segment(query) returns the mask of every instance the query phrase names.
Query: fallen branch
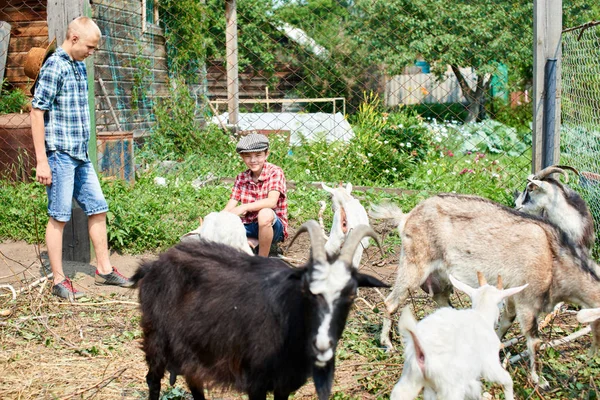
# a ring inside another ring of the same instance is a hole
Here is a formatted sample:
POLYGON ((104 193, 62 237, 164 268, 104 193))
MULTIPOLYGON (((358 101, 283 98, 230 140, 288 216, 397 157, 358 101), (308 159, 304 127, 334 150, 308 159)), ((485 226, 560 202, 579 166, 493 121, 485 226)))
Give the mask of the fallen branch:
POLYGON ((139 306, 140 304, 141 303, 130 301, 118 301, 114 300, 116 301, 108 301, 100 303, 91 303, 93 302, 86 303, 82 303, 74 302, 70 303, 64 302, 56 302, 52 304, 56 305, 60 305, 81 306, 101 306, 113 304, 122 304, 139 306))
MULTIPOLYGON (((565 337, 554 340, 548 343, 542 344, 540 347, 540 351, 548 347, 554 347, 568 343, 574 340, 591 332, 591 328, 592 327, 588 326, 584 328, 569 335, 565 337)), ((528 351, 525 351, 515 356, 510 359, 510 363, 513 364, 517 362, 522 359, 526 358, 528 355, 528 351)))
MULTIPOLYGON (((562 306, 564 305, 564 302, 559 302, 554 308, 552 312, 547 315, 544 319, 538 326, 538 331, 540 331, 550 324, 556 317, 561 311, 562 306)), ((514 345, 525 338, 522 334, 511 339, 506 341, 501 344, 501 349, 504 349, 514 345)))
POLYGON ((109 377, 102 380, 94 385, 90 387, 74 393, 68 396, 61 398, 61 400, 66 400, 83 394, 94 389, 98 389, 99 390, 101 389, 120 376, 123 372, 127 370, 129 368, 124 368, 119 371, 118 371, 109 377))

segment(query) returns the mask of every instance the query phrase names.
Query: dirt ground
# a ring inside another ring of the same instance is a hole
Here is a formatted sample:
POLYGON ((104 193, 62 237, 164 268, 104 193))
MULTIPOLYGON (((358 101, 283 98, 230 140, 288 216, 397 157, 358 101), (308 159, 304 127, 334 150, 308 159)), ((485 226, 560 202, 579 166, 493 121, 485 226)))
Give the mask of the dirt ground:
MULTIPOLYGON (((145 376, 147 371, 141 344, 137 290, 94 285, 95 264, 65 263, 65 270, 78 289, 87 293, 87 297, 75 303, 60 301, 50 294, 50 285, 46 282, 31 285, 45 276, 46 248, 20 242, 0 242, 0 399, 147 399, 145 376), (10 284, 18 292, 16 300, 12 300, 12 292, 2 284, 10 284)), ((382 297, 389 292, 383 289, 381 295, 370 289, 361 289, 344 334, 344 343, 339 345, 333 393, 335 399, 386 399, 402 371, 401 352, 384 353, 378 342, 381 320, 382 297)), ((567 398, 595 398, 600 381, 600 357, 591 362, 585 355, 591 341, 588 335, 543 356, 542 363, 545 375, 549 377, 554 391, 542 394, 527 381, 525 360, 508 367, 515 383, 516 398, 546 399, 567 398), (575 396, 553 395, 570 385, 582 385, 582 390, 574 389, 575 396)), ((392 284, 397 263, 397 252, 388 250, 384 259, 373 244, 363 255, 360 270, 392 284)), ((547 341, 582 328, 574 319, 574 310, 564 310, 542 334, 543 340, 547 341)), ((136 255, 111 254, 111 261, 126 275, 133 274, 141 259, 153 259, 156 254, 136 255)), ((308 258, 309 240, 304 234, 285 255, 292 264, 301 265, 308 258)), ((166 378, 162 381, 163 400, 190 398, 183 380, 180 376, 174 388, 170 388, 166 378)), ((423 294, 416 294, 409 300, 420 317, 434 310, 432 301, 423 294)), ((310 381, 295 393, 294 399, 316 399, 314 385, 310 381)), ((214 390, 208 392, 208 398, 221 400, 244 399, 240 394, 214 390)), ((494 399, 503 399, 501 387, 487 385, 486 389, 494 399)), ((376 231, 384 236, 390 233, 390 227, 375 226, 376 231)), ((513 355, 525 349, 522 340, 513 350, 513 355)), ((454 299, 460 307, 464 300, 454 299)), ((394 336, 395 343, 400 343, 399 336, 394 336)))
MULTIPOLYGON (((148 395, 145 381, 146 367, 143 353, 140 348, 141 336, 137 303, 137 290, 106 286, 94 285, 95 261, 88 263, 64 262, 65 273, 71 277, 76 288, 86 293, 87 297, 74 303, 59 300, 50 294, 51 283, 39 282, 49 271, 45 247, 19 242, 0 243, 0 374, 0 399, 62 398, 139 399, 148 395), (17 292, 17 300, 11 301, 11 289, 1 286, 10 284, 17 292)), ((361 269, 391 283, 396 261, 392 259, 382 260, 380 253, 373 246, 365 252, 361 269)), ((338 389, 347 388, 344 392, 351 392, 358 386, 356 372, 365 364, 354 358, 345 365, 338 365, 335 384, 338 389)), ((127 277, 133 274, 141 260, 156 258, 156 254, 136 255, 125 255, 113 253, 110 261, 127 277)), ((309 238, 303 234, 285 255, 291 264, 302 265, 308 258, 309 238)), ((295 395, 296 399, 315 399, 314 386, 310 383, 301 388, 295 395)), ((244 397, 235 393, 217 391, 209 393, 209 399, 236 399, 244 397)), ((166 398, 177 398, 178 391, 172 388, 166 398)), ((176 385, 185 390, 184 380, 180 377, 176 385)), ((163 379, 162 390, 167 390, 167 379, 163 379)))

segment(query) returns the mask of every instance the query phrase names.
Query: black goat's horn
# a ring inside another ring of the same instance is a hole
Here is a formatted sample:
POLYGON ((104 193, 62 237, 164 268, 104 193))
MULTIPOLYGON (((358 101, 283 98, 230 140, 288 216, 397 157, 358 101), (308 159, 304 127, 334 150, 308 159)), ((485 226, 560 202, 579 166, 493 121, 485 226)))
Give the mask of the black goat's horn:
POLYGON ((541 180, 554 173, 562 173, 565 178, 565 183, 568 183, 569 179, 568 175, 566 170, 570 170, 579 176, 579 172, 574 168, 569 166, 557 165, 553 165, 547 167, 535 174, 534 179, 541 180))
MULTIPOLYGON (((382 247, 378 237, 376 233, 370 226, 366 225, 360 225, 351 231, 340 252, 339 260, 343 261, 346 265, 352 265, 352 260, 357 247, 360 245, 362 239, 366 236, 368 236, 374 239, 382 252, 383 253, 382 247)), ((356 264, 355 268, 359 268, 356 264)))
POLYGON ((327 257, 324 245, 324 240, 322 231, 320 226, 318 222, 314 220, 309 220, 302 225, 295 234, 287 248, 288 250, 300 234, 304 232, 308 232, 310 237, 312 254, 312 257, 315 262, 322 264, 327 263, 327 257))

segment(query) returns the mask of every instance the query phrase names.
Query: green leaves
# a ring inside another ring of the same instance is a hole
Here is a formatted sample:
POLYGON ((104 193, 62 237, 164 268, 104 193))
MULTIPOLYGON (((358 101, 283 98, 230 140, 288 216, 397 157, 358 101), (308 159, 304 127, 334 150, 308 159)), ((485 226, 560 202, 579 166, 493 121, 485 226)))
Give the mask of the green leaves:
POLYGON ((15 89, 9 90, 8 82, 4 78, 0 87, 0 114, 15 113, 23 111, 24 106, 28 104, 29 101, 27 96, 24 92, 19 89, 15 89))

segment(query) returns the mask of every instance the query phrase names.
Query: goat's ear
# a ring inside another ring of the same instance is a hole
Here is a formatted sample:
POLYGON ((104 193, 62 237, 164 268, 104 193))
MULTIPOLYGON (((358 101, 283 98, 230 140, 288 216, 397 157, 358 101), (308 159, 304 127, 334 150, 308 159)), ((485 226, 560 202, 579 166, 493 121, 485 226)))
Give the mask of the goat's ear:
POLYGON ((521 193, 518 189, 514 189, 512 193, 513 195, 513 199, 516 203, 516 200, 520 197, 521 193))
POLYGON ((357 281, 359 287, 381 287, 388 288, 391 286, 374 277, 369 275, 358 272, 355 272, 355 277, 357 281))
POLYGON ((351 183, 349 181, 346 185, 346 191, 348 195, 350 195, 352 191, 353 187, 351 183))
POLYGON ((524 285, 512 288, 502 290, 502 298, 506 298, 513 295, 518 293, 525 289, 528 285, 529 284, 526 284, 524 285))
POLYGON ((331 193, 333 193, 334 189, 328 186, 323 182, 321 184, 323 189, 328 192, 331 193))
POLYGON ((448 276, 453 286, 457 289, 465 293, 471 297, 472 299, 475 289, 464 283, 455 278, 450 274, 448 274, 448 276))
POLYGON ((600 318, 600 308, 597 308, 593 309, 584 309, 580 310, 577 314, 577 320, 581 323, 590 323, 595 321, 600 318))

